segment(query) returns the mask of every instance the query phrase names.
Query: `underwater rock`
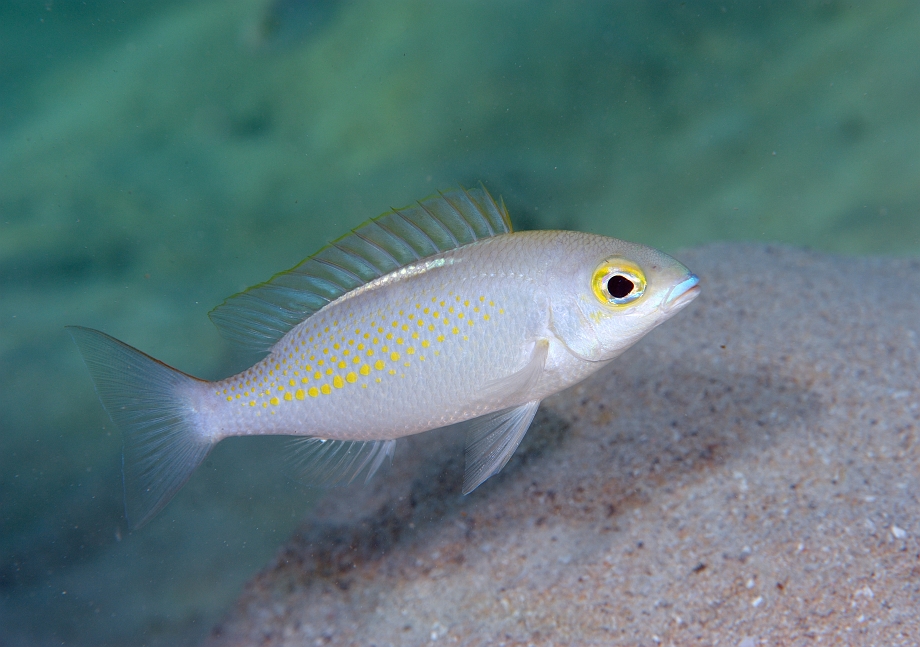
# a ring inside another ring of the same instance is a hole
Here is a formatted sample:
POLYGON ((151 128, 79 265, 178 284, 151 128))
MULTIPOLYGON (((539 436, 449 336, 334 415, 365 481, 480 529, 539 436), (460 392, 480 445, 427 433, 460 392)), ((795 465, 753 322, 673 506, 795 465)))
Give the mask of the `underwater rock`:
POLYGON ((706 246, 677 255, 701 276, 703 291, 696 303, 593 378, 545 402, 522 446, 503 472, 470 495, 461 497, 463 440, 446 431, 402 441, 392 467, 377 475, 371 486, 333 490, 266 569, 248 584, 235 609, 211 633, 207 645, 420 645, 436 640, 452 644, 797 644, 797 640, 899 645, 918 631, 916 610, 920 604, 920 481, 920 259, 845 258, 780 247, 732 244, 706 246))

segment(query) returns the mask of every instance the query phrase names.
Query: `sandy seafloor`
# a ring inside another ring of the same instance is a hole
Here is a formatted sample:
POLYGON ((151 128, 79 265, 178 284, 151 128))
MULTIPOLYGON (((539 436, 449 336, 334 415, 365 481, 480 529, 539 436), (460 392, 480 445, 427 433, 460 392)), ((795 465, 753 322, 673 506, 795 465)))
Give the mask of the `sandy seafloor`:
POLYGON ((462 440, 445 433, 426 434, 401 445, 392 469, 375 477, 387 483, 332 492, 268 566, 248 584, 234 611, 214 629, 207 645, 560 645, 918 645, 920 636, 920 260, 852 259, 775 246, 725 244, 704 246, 680 255, 702 277, 703 293, 686 311, 654 332, 605 371, 546 401, 523 445, 503 472, 467 497, 460 496, 462 440))

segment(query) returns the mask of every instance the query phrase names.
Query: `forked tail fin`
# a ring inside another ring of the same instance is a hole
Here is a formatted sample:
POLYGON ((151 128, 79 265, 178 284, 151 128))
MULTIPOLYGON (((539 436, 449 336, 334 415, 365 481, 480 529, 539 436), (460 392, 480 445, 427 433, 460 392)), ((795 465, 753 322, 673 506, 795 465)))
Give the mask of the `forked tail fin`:
POLYGON ((163 508, 184 484, 209 453, 215 443, 198 429, 193 396, 201 382, 99 331, 70 325, 68 330, 77 344, 94 382, 97 394, 115 425, 121 429, 124 439, 123 469, 126 512, 129 521, 135 529, 145 524, 163 508))

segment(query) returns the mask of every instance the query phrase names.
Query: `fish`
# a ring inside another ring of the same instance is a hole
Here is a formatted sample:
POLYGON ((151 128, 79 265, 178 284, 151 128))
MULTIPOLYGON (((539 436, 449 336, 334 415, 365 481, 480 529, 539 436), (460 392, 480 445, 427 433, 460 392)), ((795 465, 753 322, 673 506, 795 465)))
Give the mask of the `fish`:
POLYGON ((98 330, 69 325, 103 406, 123 436, 123 474, 126 516, 134 529, 143 526, 169 502, 219 441, 234 436, 285 435, 298 437, 292 452, 301 479, 314 486, 334 486, 371 478, 393 455, 397 439, 448 426, 467 435, 462 493, 468 494, 504 467, 525 435, 542 400, 598 372, 650 331, 687 306, 699 293, 699 278, 671 256, 645 245, 578 231, 513 231, 506 205, 482 187, 450 189, 369 220, 285 272, 229 298, 209 315, 228 340, 263 355, 253 366, 224 380, 206 381, 187 375, 98 330))

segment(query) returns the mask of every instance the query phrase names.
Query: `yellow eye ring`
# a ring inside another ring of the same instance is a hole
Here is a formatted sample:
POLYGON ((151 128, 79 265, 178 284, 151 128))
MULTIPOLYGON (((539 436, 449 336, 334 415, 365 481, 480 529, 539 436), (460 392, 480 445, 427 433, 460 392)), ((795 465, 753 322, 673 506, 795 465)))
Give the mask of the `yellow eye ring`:
POLYGON ((595 269, 592 279, 592 287, 595 295, 603 304, 611 306, 623 306, 633 303, 643 295, 647 286, 645 276, 641 269, 634 263, 625 259, 615 257, 606 259, 595 269))

